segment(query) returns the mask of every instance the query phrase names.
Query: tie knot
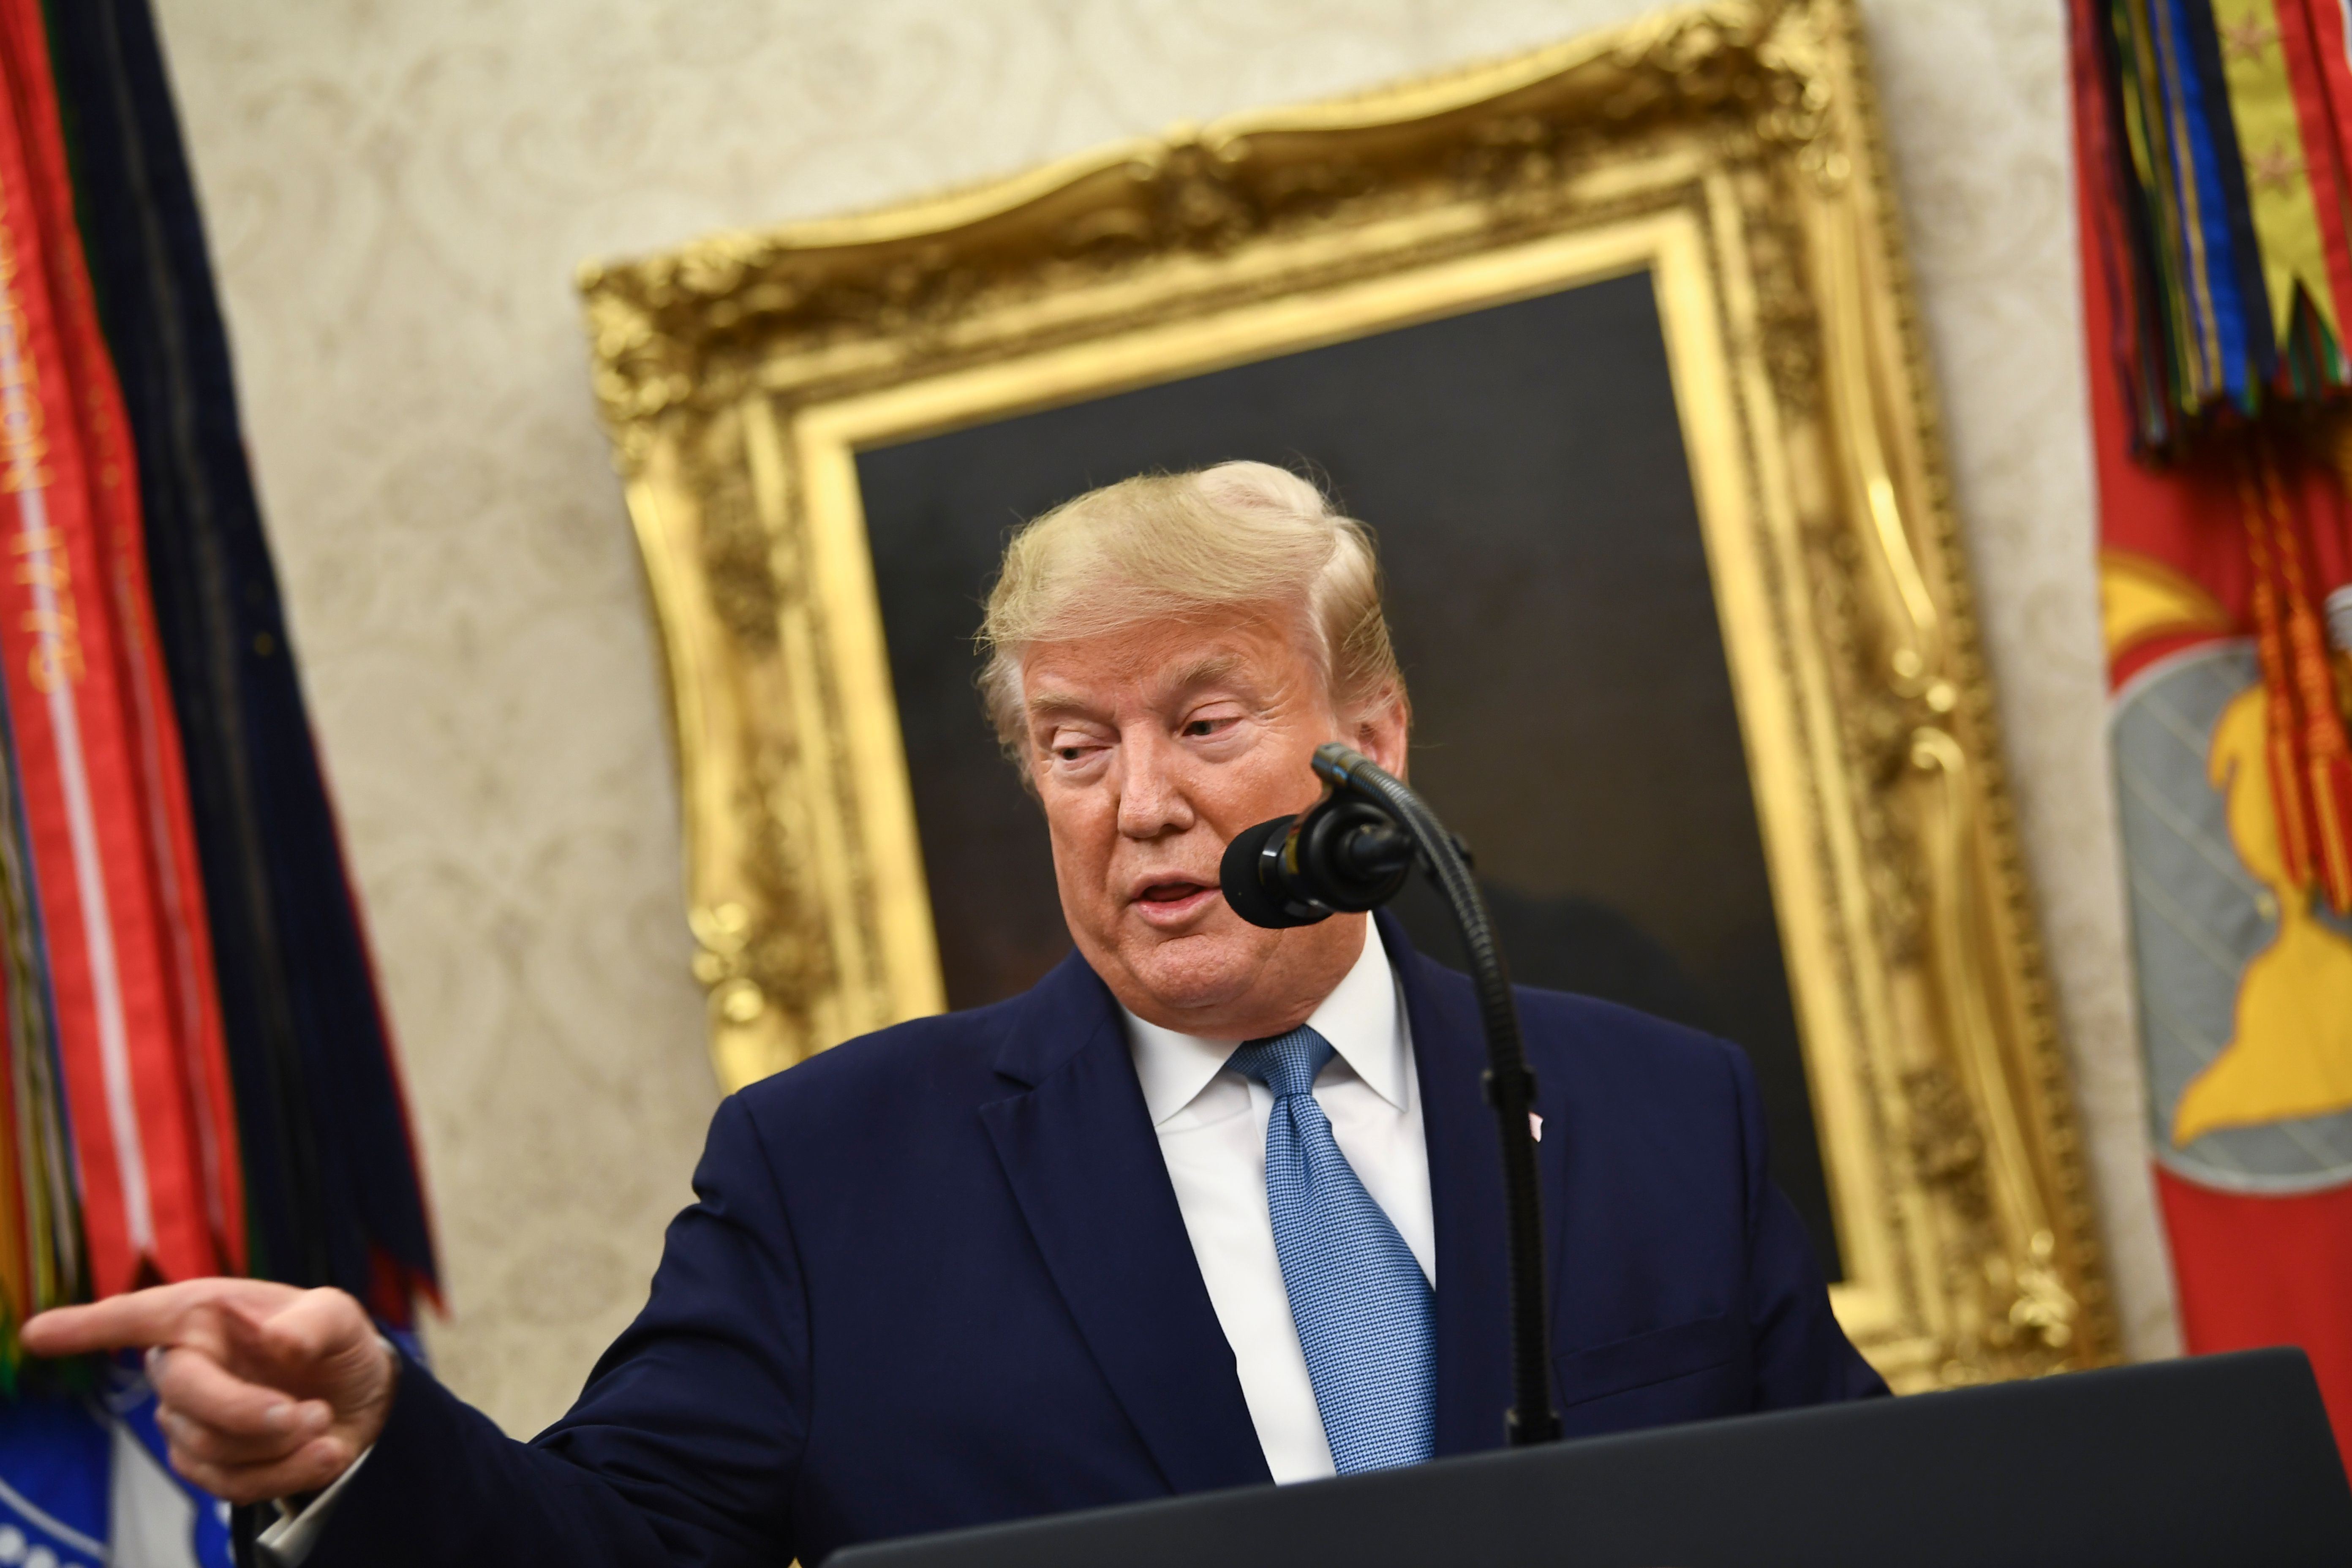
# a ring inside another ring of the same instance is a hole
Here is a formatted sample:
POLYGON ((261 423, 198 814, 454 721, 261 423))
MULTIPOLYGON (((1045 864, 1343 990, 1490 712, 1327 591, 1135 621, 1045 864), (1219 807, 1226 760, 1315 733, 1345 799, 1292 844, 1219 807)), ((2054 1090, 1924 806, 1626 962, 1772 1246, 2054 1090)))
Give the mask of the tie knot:
POLYGON ((1317 1077, 1336 1053, 1331 1044, 1312 1028, 1304 1025, 1284 1035, 1244 1043, 1230 1057, 1228 1066, 1248 1077, 1266 1084, 1276 1099, 1309 1092, 1317 1077))

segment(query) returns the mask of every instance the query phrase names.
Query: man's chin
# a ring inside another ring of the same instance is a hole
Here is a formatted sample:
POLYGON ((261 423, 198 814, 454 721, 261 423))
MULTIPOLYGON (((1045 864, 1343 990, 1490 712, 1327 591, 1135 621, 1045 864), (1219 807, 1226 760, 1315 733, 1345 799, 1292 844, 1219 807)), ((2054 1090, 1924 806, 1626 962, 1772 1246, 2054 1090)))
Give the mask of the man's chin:
POLYGON ((1130 943, 1121 956, 1131 977, 1164 1016, 1172 1019, 1223 1008, 1249 994, 1265 960, 1252 933, 1204 931, 1165 937, 1153 933, 1153 940, 1130 943))

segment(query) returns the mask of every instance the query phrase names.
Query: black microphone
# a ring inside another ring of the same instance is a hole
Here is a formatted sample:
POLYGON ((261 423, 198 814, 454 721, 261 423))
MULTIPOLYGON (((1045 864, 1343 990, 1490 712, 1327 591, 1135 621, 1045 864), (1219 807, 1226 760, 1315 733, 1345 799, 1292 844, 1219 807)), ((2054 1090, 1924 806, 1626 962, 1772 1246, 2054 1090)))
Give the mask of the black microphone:
POLYGON ((1231 841, 1221 863, 1221 889, 1229 905, 1246 921, 1265 928, 1280 929, 1315 923, 1338 912, 1360 912, 1382 905, 1402 889, 1416 858, 1412 841, 1390 816, 1369 802, 1335 793, 1301 816, 1277 817, 1244 830, 1231 841))
POLYGON ((1526 1061, 1516 1006, 1502 954, 1465 847, 1408 786, 1364 756, 1336 742, 1318 748, 1310 763, 1328 793, 1304 814, 1262 822, 1234 836, 1221 862, 1221 889, 1229 907, 1247 922, 1272 930, 1312 924, 1337 913, 1370 910, 1399 893, 1418 861, 1446 900, 1463 940, 1488 1050, 1485 1092, 1496 1119, 1507 1211, 1513 1403, 1506 1414, 1507 1440, 1514 1447, 1557 1440, 1562 1426, 1550 1404, 1550 1363, 1538 1169, 1529 1121, 1538 1088, 1526 1061))

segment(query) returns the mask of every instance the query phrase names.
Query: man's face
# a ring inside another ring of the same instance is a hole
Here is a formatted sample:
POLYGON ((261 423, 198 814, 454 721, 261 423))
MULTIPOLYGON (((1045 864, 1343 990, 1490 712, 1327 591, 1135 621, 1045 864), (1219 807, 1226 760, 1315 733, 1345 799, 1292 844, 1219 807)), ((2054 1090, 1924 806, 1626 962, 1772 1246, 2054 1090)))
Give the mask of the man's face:
POLYGON ((1232 912, 1217 889, 1222 853, 1234 834, 1265 819, 1305 810, 1320 794, 1308 762, 1318 744, 1342 739, 1393 772, 1402 773, 1405 720, 1400 699, 1342 721, 1289 613, 1259 610, 1031 647, 1022 664, 1030 767, 1047 817, 1064 913, 1079 950, 1129 1009, 1160 1026, 1219 1039, 1262 1037, 1302 1024, 1361 952, 1365 917, 1349 915, 1278 932, 1254 927, 1232 912))

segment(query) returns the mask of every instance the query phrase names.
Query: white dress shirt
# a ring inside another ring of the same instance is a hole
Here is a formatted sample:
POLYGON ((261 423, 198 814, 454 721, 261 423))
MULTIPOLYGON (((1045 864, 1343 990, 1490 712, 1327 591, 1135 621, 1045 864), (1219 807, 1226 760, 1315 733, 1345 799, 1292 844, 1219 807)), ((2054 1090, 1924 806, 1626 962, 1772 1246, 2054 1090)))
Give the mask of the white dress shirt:
MULTIPOLYGON (((1126 1018, 1132 1058, 1194 1253, 1220 1323, 1234 1351, 1243 1393, 1273 1478, 1280 1484, 1332 1476, 1335 1470, 1280 1270, 1265 1193, 1265 1137, 1273 1099, 1265 1086, 1225 1067, 1239 1041, 1190 1037, 1128 1015, 1126 1018)), ((1409 1028, 1391 963, 1369 921, 1363 951, 1351 970, 1307 1022, 1336 1049, 1313 1089, 1344 1154, 1434 1286, 1433 1223, 1426 1144, 1409 1028)))

